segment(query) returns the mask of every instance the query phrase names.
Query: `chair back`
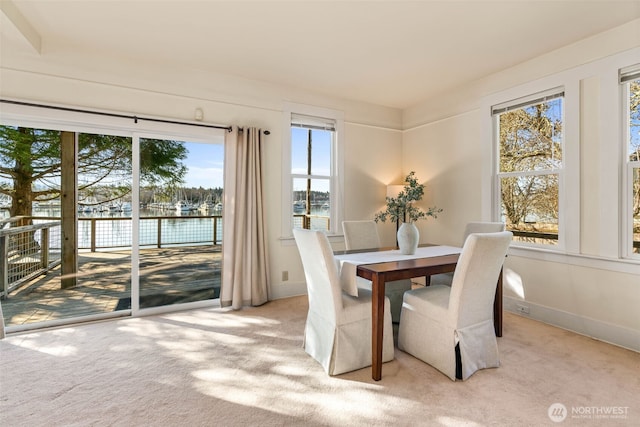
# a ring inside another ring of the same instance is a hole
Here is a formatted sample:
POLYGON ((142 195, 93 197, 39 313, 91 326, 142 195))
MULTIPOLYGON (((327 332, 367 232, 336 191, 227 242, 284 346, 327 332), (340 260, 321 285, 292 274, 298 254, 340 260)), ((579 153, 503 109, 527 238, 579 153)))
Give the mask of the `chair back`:
POLYGON ((345 241, 345 246, 346 250, 370 249, 379 248, 380 246, 380 241, 375 221, 371 220, 360 220, 356 221, 343 221, 342 224, 345 241))
POLYGON ((325 234, 321 232, 302 229, 294 229, 293 232, 302 262, 305 275, 309 304, 309 309, 321 314, 329 321, 335 324, 338 312, 342 309, 342 291, 336 262, 329 242, 325 234))
POLYGON ((497 283, 512 237, 512 233, 507 231, 494 233, 473 233, 468 236, 463 247, 453 278, 449 303, 449 311, 451 318, 457 328, 460 328, 493 319, 493 304, 497 283))
POLYGON ((468 236, 473 233, 488 233, 501 232, 505 230, 505 224, 502 222, 470 222, 466 225, 462 241, 463 245, 468 236))

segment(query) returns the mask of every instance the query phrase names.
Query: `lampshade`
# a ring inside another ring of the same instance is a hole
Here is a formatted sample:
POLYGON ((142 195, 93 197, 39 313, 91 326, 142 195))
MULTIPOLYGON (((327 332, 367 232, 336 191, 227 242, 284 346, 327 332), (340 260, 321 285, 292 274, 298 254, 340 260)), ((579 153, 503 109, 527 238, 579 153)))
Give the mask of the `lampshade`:
POLYGON ((396 198, 400 192, 404 189, 404 185, 387 185, 387 192, 386 197, 391 198, 396 198))

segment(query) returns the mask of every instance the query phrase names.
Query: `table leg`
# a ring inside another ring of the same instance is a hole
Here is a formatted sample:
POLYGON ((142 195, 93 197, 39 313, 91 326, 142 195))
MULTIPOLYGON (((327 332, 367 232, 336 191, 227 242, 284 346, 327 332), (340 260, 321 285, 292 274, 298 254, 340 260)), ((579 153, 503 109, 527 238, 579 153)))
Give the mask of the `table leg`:
POLYGON ((497 284, 494 302, 494 325, 495 333, 497 337, 502 337, 503 310, 503 269, 501 268, 497 284))
POLYGON ((384 319, 385 285, 384 278, 377 274, 372 276, 372 378, 376 381, 381 380, 382 366, 383 340, 384 319))

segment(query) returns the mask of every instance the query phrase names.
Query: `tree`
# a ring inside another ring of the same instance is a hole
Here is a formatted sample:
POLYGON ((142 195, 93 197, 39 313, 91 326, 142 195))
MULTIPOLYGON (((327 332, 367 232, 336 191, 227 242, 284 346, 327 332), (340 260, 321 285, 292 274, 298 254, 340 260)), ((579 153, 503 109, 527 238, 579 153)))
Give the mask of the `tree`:
MULTIPOLYGON (((60 158, 60 131, 6 126, 0 126, 0 193, 10 197, 12 201, 10 215, 15 216, 19 215, 32 216, 32 202, 52 200, 60 197, 60 178, 62 173, 60 158)), ((81 133, 78 139, 77 170, 83 181, 78 184, 78 192, 86 194, 97 185, 101 183, 110 190, 109 198, 115 199, 120 198, 131 192, 132 157, 131 138, 119 136, 81 133)), ((183 143, 178 141, 145 139, 140 144, 140 183, 175 186, 181 183, 186 173, 186 167, 181 161, 186 158, 187 151, 183 143)))
POLYGON ((562 157, 561 135, 563 130, 561 115, 558 111, 562 99, 558 99, 506 112, 500 115, 499 122, 500 162, 500 173, 515 173, 501 179, 501 193, 503 209, 509 224, 517 225, 526 221, 529 214, 540 221, 551 222, 556 221, 558 217, 558 178, 556 174, 550 173, 537 174, 536 172, 553 170, 561 167, 562 157))

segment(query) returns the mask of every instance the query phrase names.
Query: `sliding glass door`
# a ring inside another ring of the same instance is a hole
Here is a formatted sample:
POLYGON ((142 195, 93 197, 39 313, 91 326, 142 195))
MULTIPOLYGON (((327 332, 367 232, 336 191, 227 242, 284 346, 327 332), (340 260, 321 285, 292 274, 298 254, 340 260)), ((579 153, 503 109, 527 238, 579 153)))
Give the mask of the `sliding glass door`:
MULTIPOLYGON (((13 124, 0 126, 0 259, 6 263, 0 276, 0 295, 5 323, 9 332, 83 321, 136 314, 138 310, 199 301, 208 302, 219 297, 222 247, 223 131, 195 130, 190 137, 167 137, 162 133, 154 133, 152 137, 121 129, 106 131, 103 125, 100 132, 57 130, 68 126, 49 124, 52 128, 35 128, 13 124)), ((174 126, 170 135, 179 135, 190 127, 174 126)))

